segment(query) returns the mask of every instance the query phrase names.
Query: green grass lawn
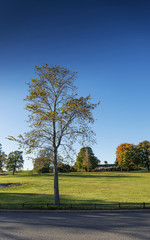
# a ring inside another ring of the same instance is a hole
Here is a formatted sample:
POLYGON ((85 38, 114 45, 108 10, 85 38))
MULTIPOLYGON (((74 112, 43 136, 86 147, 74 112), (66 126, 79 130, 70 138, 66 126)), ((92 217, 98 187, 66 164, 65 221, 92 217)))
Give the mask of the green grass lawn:
MULTIPOLYGON (((122 172, 89 173, 84 173, 63 173, 59 174, 59 181, 60 197, 61 203, 75 203, 79 204, 84 203, 88 203, 107 204, 120 202, 123 203, 129 202, 132 203, 141 203, 143 202, 150 203, 150 172, 122 172)), ((12 186, 5 188, 0 186, 0 203, 35 203, 33 204, 42 203, 46 203, 53 204, 53 174, 32 174, 26 171, 21 173, 16 173, 14 176, 9 174, 0 175, 0 183, 21 183, 21 186, 12 186)))

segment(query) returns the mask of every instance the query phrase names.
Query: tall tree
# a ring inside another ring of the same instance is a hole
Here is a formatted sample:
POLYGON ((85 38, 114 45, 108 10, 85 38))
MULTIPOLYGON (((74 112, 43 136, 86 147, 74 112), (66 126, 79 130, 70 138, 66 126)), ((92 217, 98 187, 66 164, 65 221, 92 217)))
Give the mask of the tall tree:
POLYGON ((27 101, 26 109, 30 112, 29 121, 31 122, 31 126, 32 130, 24 134, 24 136, 20 135, 17 139, 13 137, 9 137, 10 140, 15 140, 19 142, 23 146, 27 146, 28 153, 37 148, 47 148, 52 149, 53 154, 54 170, 54 204, 56 205, 60 203, 59 198, 58 171, 57 166, 57 162, 58 150, 61 146, 65 150, 69 149, 70 150, 74 142, 81 136, 83 142, 85 139, 90 141, 93 134, 89 125, 90 123, 94 123, 94 119, 92 114, 92 110, 94 110, 97 105, 92 103, 90 96, 78 98, 77 93, 77 89, 74 84, 76 77, 76 73, 69 70, 60 66, 50 66, 46 64, 40 67, 36 66, 35 68, 37 76, 37 78, 32 79, 30 83, 28 83, 29 90, 28 88, 29 93, 24 101, 27 101))
POLYGON ((79 153, 78 154, 76 161, 75 166, 78 171, 86 170, 87 171, 95 169, 99 165, 100 161, 94 154, 92 149, 89 147, 84 147, 82 148, 81 148, 79 153))
POLYGON ((6 169, 13 172, 13 176, 15 172, 17 170, 19 170, 23 168, 24 159, 23 161, 22 151, 16 151, 9 153, 6 163, 6 169))
POLYGON ((39 150, 38 156, 34 159, 33 160, 34 170, 39 173, 42 173, 49 172, 51 167, 53 166, 53 156, 51 151, 47 150, 41 150, 40 152, 39 150))
POLYGON ((0 155, 2 152, 2 144, 0 142, 0 155))
POLYGON ((6 160, 7 156, 3 150, 2 152, 2 144, 0 144, 0 171, 2 171, 6 160))
POLYGON ((87 147, 84 154, 83 163, 83 168, 88 172, 92 169, 92 165, 89 150, 88 152, 88 148, 87 147))
POLYGON ((138 155, 140 159, 141 163, 141 165, 147 168, 149 172, 150 166, 150 142, 145 140, 146 141, 141 142, 136 146, 138 150, 138 155))
POLYGON ((136 156, 135 147, 133 144, 132 144, 125 143, 121 144, 117 147, 116 154, 117 161, 119 165, 122 168, 120 169, 125 169, 129 170, 130 168, 134 166, 134 161, 136 156))

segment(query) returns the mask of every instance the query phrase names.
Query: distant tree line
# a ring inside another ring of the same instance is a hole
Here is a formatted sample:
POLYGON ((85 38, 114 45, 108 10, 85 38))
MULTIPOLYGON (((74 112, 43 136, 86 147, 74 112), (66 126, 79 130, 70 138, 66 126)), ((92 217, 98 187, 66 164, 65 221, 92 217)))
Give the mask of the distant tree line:
MULTIPOLYGON (((99 166, 100 160, 94 155, 93 150, 89 147, 82 147, 80 151, 77 156, 76 162, 75 162, 74 166, 71 166, 67 163, 63 163, 63 158, 62 160, 60 156, 58 156, 58 172, 67 172, 82 171, 86 171, 88 172, 93 170, 99 166)), ((34 170, 35 172, 40 173, 45 173, 52 172, 53 170, 53 156, 51 151, 49 151, 43 150, 39 152, 37 157, 33 160, 34 170)))
MULTIPOLYGON (((53 159, 53 155, 52 151, 48 150, 42 150, 38 152, 37 157, 33 159, 33 166, 34 166, 33 170, 38 173, 46 173, 53 172, 53 163, 54 165, 53 159)), ((63 159, 59 156, 58 157, 58 172, 66 172, 75 171, 75 168, 67 163, 63 163, 63 159)))
POLYGON ((149 172, 150 168, 150 142, 148 141, 144 141, 142 142, 141 142, 137 145, 126 143, 121 144, 117 147, 116 154, 116 163, 117 163, 121 170, 129 170, 133 168, 137 168, 142 167, 146 168, 149 172))
POLYGON ((3 171, 5 169, 13 173, 13 175, 15 174, 16 170, 19 170, 23 168, 24 160, 23 161, 22 151, 16 151, 10 152, 7 156, 5 153, 2 149, 2 144, 0 144, 0 171, 3 171))

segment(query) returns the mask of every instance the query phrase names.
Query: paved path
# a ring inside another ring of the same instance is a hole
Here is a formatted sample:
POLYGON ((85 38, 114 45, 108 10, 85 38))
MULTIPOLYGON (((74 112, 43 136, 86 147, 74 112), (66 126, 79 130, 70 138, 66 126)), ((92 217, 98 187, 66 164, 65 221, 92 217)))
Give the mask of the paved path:
POLYGON ((21 213, 14 213, 0 212, 0 240, 63 240, 118 240, 129 240, 133 239, 142 240, 140 239, 149 240, 150 238, 150 213, 146 212, 134 212, 112 213, 21 213))

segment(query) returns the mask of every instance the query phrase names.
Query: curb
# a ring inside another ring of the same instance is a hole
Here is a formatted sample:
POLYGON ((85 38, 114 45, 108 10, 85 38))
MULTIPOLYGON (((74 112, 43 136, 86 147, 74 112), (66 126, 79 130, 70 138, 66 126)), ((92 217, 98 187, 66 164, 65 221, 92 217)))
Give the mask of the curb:
POLYGON ((150 209, 134 209, 126 210, 128 209, 120 210, 19 210, 15 209, 17 210, 9 209, 0 209, 0 213, 52 213, 56 214, 61 213, 117 213, 134 212, 150 212, 150 209))

